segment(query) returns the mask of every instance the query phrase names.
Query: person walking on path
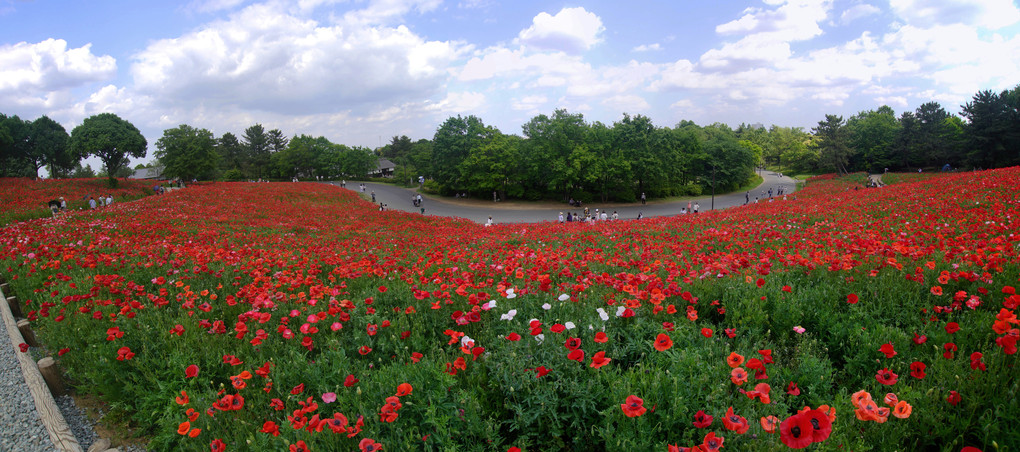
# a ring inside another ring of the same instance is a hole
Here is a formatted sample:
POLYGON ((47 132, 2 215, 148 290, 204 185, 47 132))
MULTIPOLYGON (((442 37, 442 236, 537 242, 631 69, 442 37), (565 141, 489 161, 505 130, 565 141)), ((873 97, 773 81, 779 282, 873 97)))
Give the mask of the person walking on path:
POLYGON ((642 205, 645 205, 646 203, 646 196, 644 192, 642 192, 641 197, 641 201, 642 205))
POLYGON ((695 201, 693 208, 693 213, 697 214, 698 213, 699 213, 700 208, 700 204, 696 202, 695 201))
POLYGON ((376 201, 376 195, 374 191, 374 189, 371 193, 371 198, 373 203, 377 202, 376 201))

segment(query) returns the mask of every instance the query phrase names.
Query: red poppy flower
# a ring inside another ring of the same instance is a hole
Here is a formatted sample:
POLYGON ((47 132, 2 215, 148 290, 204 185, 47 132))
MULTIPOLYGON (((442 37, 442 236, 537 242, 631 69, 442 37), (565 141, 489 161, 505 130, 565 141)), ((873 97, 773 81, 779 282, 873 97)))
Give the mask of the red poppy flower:
POLYGON ((673 343, 669 335, 664 333, 661 333, 657 335, 654 343, 654 347, 656 350, 661 352, 667 350, 672 347, 673 343))
POLYGON ((566 340, 563 346, 572 351, 577 349, 583 344, 580 338, 571 337, 566 340))
POLYGON ((118 351, 118 355, 117 360, 123 361, 127 360, 131 360, 135 355, 129 347, 121 347, 118 351))
POLYGON ((756 282, 757 287, 761 288, 762 287, 765 285, 765 280, 761 278, 758 278, 756 282))
POLYGON ((604 343, 608 342, 608 337, 605 333, 600 331, 596 333, 594 338, 594 342, 599 343, 604 343))
POLYGON ((930 292, 933 295, 940 296, 943 294, 943 290, 941 286, 935 286, 931 287, 930 292))
POLYGON ((927 340, 927 336, 923 335, 918 335, 915 331, 914 336, 913 340, 912 338, 913 343, 917 345, 921 345, 925 343, 927 340))
POLYGON ((945 343, 943 346, 944 350, 945 350, 943 354, 944 358, 949 359, 953 359, 954 355, 953 353, 958 349, 955 343, 945 343))
POLYGON ((693 423, 694 427, 699 428, 707 428, 713 423, 714 417, 705 413, 703 410, 698 410, 694 417, 693 423))
POLYGON ((747 381, 748 376, 746 372, 743 368, 734 368, 731 372, 731 381, 736 385, 741 385, 747 381))
POLYGON ((700 446, 703 451, 708 452, 716 452, 723 447, 724 439, 725 438, 716 436, 715 432, 710 432, 704 437, 703 442, 700 446))
POLYGON ((811 438, 813 442, 821 442, 827 440, 832 431, 832 426, 829 417, 819 409, 814 409, 801 414, 799 415, 807 417, 812 428, 811 432, 812 434, 811 438))
POLYGON ((774 415, 768 415, 770 416, 760 418, 760 423, 764 431, 771 434, 774 433, 780 424, 780 420, 774 415))
POLYGON ((708 328, 702 328, 701 330, 701 334, 705 337, 710 339, 713 335, 713 330, 708 328))
POLYGON ((877 372, 876 376, 876 380, 880 383, 884 385, 891 385, 895 384, 898 380, 898 375, 893 372, 887 368, 883 368, 877 372))
POLYGON ((954 334, 960 330, 960 328, 957 322, 950 322, 945 325, 945 331, 950 334, 954 334))
POLYGON ((731 352, 727 359, 727 364, 732 368, 736 368, 744 363, 744 357, 736 352, 731 352))
POLYGON ((899 401, 895 406, 892 411, 892 415, 898 418, 903 419, 909 418, 909 417, 912 412, 912 406, 905 401, 899 401))
POLYGON ((27 343, 19 343, 18 345, 20 352, 25 353, 27 353, 30 347, 29 346, 27 343))
POLYGON ((665 331, 674 331, 675 329, 675 325, 671 322, 664 322, 663 321, 662 326, 665 331))
POLYGON ((982 362, 983 354, 979 352, 975 352, 971 354, 970 359, 971 361, 970 366, 972 370, 977 370, 986 371, 986 364, 982 362))
POLYGON ((576 349, 568 352, 568 359, 584 363, 583 362, 584 360, 585 352, 581 349, 576 349))
POLYGON ((304 440, 299 440, 297 443, 291 444, 289 448, 289 452, 308 452, 308 444, 305 444, 304 440))
POLYGON ((402 383, 398 386, 396 396, 402 397, 411 394, 413 390, 413 386, 408 383, 402 383))
POLYGON ((788 285, 784 285, 782 289, 781 290, 788 293, 792 292, 792 287, 788 285))
POLYGON ((536 374, 536 378, 538 378, 542 377, 546 375, 551 371, 543 366, 537 366, 539 367, 535 368, 536 374))
POLYGON ((506 340, 514 341, 518 341, 522 338, 521 337, 518 333, 514 332, 512 332, 504 338, 508 339, 506 340))
POLYGON ((192 364, 187 367, 186 370, 185 374, 186 378, 192 378, 198 375, 199 369, 200 368, 196 365, 192 364))
POLYGON ((303 391, 305 387, 304 383, 301 383, 293 388, 290 392, 293 395, 301 394, 303 391))
POLYGON ((735 328, 726 328, 725 330, 724 328, 724 332, 730 339, 735 338, 736 334, 736 332, 735 328))
POLYGON ((733 431, 739 434, 745 433, 749 428, 749 424, 745 418, 734 413, 731 405, 727 411, 723 419, 723 424, 726 429, 733 431))
POLYGON ((554 333, 561 333, 565 330, 565 326, 562 324, 555 324, 549 329, 554 333))
POLYGON ((917 361, 911 363, 910 368, 911 370, 910 375, 918 379, 922 379, 926 376, 925 372, 926 366, 923 362, 917 361))
POLYGON ((781 422, 780 427, 780 438, 783 444, 794 449, 800 449, 808 447, 813 441, 814 429, 810 418, 801 414, 797 414, 789 417, 781 422))
POLYGON ((796 382, 794 382, 790 381, 786 389, 786 393, 792 396, 796 396, 800 395, 801 392, 796 382))
POLYGON ((758 350, 758 352, 762 357, 761 361, 765 364, 770 364, 774 363, 772 356, 772 350, 770 349, 765 349, 763 350, 758 350))
POLYGON ((947 402, 954 406, 955 406, 962 401, 962 397, 960 395, 957 391, 952 390, 951 389, 950 394, 947 398, 947 402))
POLYGON ((892 343, 887 343, 882 345, 879 349, 880 352, 884 354, 886 358, 891 358, 897 354, 892 343))
POLYGON ((366 345, 367 346, 363 346, 359 347, 358 352, 362 355, 366 355, 372 351, 372 348, 366 345))
POLYGON ((643 400, 635 395, 629 395, 624 404, 621 404, 621 408, 627 417, 637 417, 642 415, 648 410, 643 407, 643 400))
POLYGON ((411 360, 415 363, 419 362, 420 360, 423 356, 424 355, 418 352, 413 352, 411 355, 411 360))
POLYGON ((599 351, 592 356, 592 361, 590 367, 597 369, 607 364, 611 361, 611 358, 605 358, 605 351, 599 351))

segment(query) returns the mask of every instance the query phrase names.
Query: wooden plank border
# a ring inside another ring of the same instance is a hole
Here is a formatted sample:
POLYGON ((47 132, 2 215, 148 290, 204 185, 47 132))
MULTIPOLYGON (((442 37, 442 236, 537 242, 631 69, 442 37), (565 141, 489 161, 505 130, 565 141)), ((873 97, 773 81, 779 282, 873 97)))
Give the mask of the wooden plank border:
POLYGON ((25 342, 21 333, 18 328, 17 323, 10 306, 11 301, 18 302, 13 296, 9 299, 5 296, 0 287, 0 297, 5 300, 0 308, 1 315, 11 341, 11 345, 19 362, 26 382, 29 388, 41 419, 55 447, 61 451, 72 452, 82 452, 82 448, 68 426, 38 368, 37 364, 28 353, 21 353, 18 345, 25 342))

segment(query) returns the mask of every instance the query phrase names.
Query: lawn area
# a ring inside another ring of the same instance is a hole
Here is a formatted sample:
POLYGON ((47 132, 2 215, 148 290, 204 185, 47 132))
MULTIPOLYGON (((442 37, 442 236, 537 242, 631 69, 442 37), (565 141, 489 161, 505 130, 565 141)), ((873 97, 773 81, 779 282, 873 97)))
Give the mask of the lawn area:
MULTIPOLYGON (((792 199, 684 216, 587 224, 508 224, 486 227, 465 221, 379 210, 350 191, 315 183, 212 183, 98 210, 9 224, 0 231, 0 267, 33 327, 78 390, 106 400, 112 416, 136 426, 153 450, 369 450, 373 442, 392 450, 466 451, 669 450, 670 445, 731 450, 895 450, 1020 448, 1018 391, 1016 287, 1020 273, 1020 167, 900 182, 880 189, 852 190, 861 177, 816 176, 792 199)), ((3 185, 0 194, 5 202, 22 194, 15 185, 3 185)))

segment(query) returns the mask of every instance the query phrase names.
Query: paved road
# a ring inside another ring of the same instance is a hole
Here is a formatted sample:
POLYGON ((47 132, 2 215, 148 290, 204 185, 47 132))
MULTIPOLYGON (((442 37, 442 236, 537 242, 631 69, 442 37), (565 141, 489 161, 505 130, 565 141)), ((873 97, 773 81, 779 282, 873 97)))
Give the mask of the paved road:
MULTIPOLYGON (((477 223, 485 223, 490 215, 495 223, 530 223, 546 221, 557 221, 559 212, 583 213, 583 208, 570 208, 566 203, 540 202, 493 202, 488 200, 466 199, 454 199, 422 194, 426 215, 466 218, 477 223)), ((646 206, 639 203, 592 203, 587 205, 592 212, 596 209, 606 209, 611 214, 615 210, 622 219, 635 219, 640 212, 645 217, 669 216, 679 214, 681 209, 687 207, 687 202, 649 201, 646 206)), ((419 192, 387 184, 365 183, 365 195, 369 196, 374 191, 377 203, 385 203, 390 210, 400 210, 420 214, 420 209, 412 205, 411 200, 419 192)), ((747 194, 753 204, 756 198, 767 199, 769 187, 775 196, 781 186, 786 194, 793 193, 796 188, 796 180, 774 172, 762 171, 763 183, 747 194)), ((745 192, 715 195, 714 204, 716 210, 745 204, 745 192)), ((700 203, 701 212, 712 210, 712 196, 702 196, 691 200, 691 204, 700 203)), ((350 190, 359 191, 360 182, 348 182, 346 188, 350 190)), ((339 186, 341 182, 328 182, 339 186)))

